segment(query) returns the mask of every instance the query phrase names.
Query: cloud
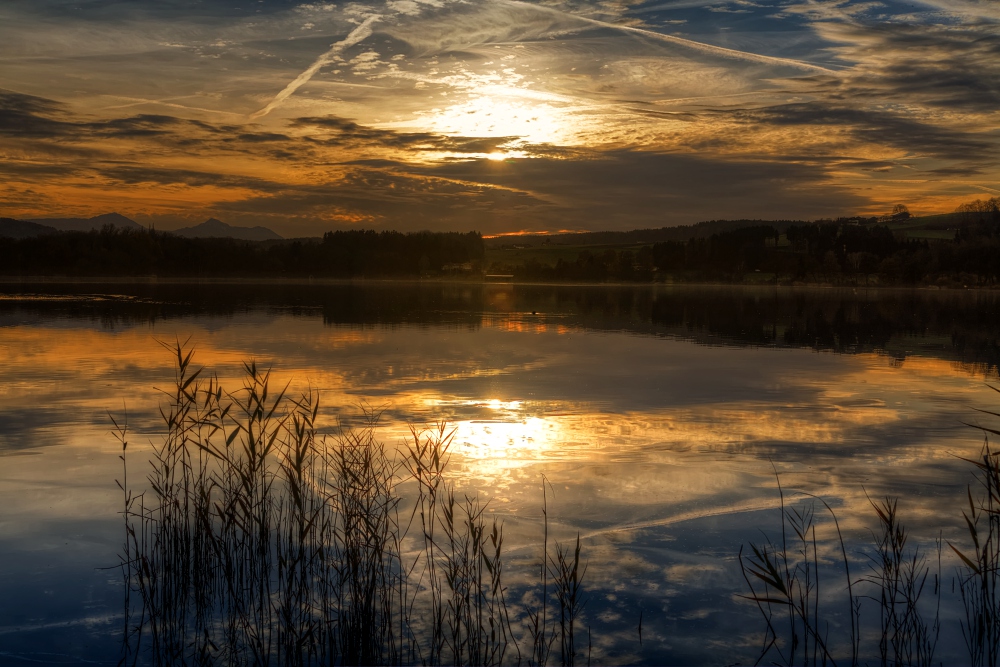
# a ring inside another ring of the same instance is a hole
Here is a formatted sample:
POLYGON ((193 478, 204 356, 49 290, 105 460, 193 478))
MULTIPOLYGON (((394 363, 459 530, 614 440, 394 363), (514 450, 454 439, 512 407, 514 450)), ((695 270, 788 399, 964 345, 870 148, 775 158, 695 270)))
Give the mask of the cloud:
POLYGON ((270 0, 239 9, 221 0, 205 0, 182 11, 170 3, 93 1, 71 11, 59 1, 0 6, 2 171, 10 180, 0 199, 5 214, 40 216, 27 202, 46 201, 51 208, 104 207, 118 198, 147 216, 169 216, 221 210, 266 224, 318 231, 331 224, 504 229, 634 227, 725 217, 811 217, 849 213, 921 196, 952 209, 951 199, 996 181, 1000 93, 1000 31, 993 4, 970 0, 921 0, 917 4, 790 0, 771 6, 746 0, 655 2, 569 0, 474 2, 405 0, 340 4, 270 0), (739 17, 711 9, 749 10, 739 17))
MULTIPOLYGON (((40 186, 51 179, 62 178, 72 175, 78 171, 76 166, 65 163, 49 162, 32 162, 7 159, 9 160, 0 160, 0 173, 11 178, 24 179, 35 182, 40 186)), ((6 201, 0 199, 0 203, 6 201)))
POLYGON ((89 123, 81 123, 77 126, 80 135, 91 132, 109 137, 120 138, 139 138, 158 137, 168 134, 176 134, 176 130, 181 126, 189 124, 203 129, 207 128, 205 124, 182 120, 173 116, 143 114, 134 116, 89 123))
POLYGON ((980 19, 1000 21, 1000 7, 992 0, 917 0, 918 3, 931 7, 960 19, 980 19))
POLYGON ((428 228, 462 230, 473 228, 488 233, 517 229, 617 229, 678 224, 716 217, 794 218, 809 219, 840 214, 866 204, 865 200, 835 185, 823 168, 755 160, 720 162, 696 156, 627 151, 577 153, 574 158, 548 157, 497 162, 484 159, 455 161, 416 167, 404 162, 375 161, 345 165, 344 177, 320 184, 277 186, 269 193, 219 205, 226 214, 264 224, 276 218, 310 236, 335 226, 372 226, 411 230, 428 228))
MULTIPOLYGON (((633 223, 637 226, 662 226, 718 217, 782 217, 782 210, 790 217, 816 218, 861 205, 865 200, 836 186, 824 167, 780 162, 764 157, 726 160, 692 154, 626 150, 580 152, 572 159, 534 158, 497 165, 488 160, 452 163, 429 168, 425 173, 477 182, 485 182, 530 193, 559 209, 559 219, 573 221, 565 226, 594 229, 623 227, 633 223)), ((539 216, 535 223, 550 222, 546 216, 539 216)))
POLYGON ((64 132, 68 124, 50 117, 63 112, 63 106, 52 100, 7 90, 0 89, 0 133, 13 135, 19 137, 49 137, 58 136, 64 132))
POLYGON ((0 133, 10 133, 20 138, 57 139, 72 141, 89 141, 96 137, 119 138, 147 138, 171 135, 176 138, 184 135, 185 130, 215 131, 214 126, 199 121, 183 119, 171 116, 146 114, 102 120, 95 120, 71 114, 67 107, 53 100, 0 89, 0 133))
POLYGON ((95 169, 103 178, 128 185, 147 183, 167 185, 183 185, 195 187, 210 186, 247 189, 259 192, 271 190, 280 190, 283 186, 279 183, 265 179, 215 172, 137 166, 96 165, 95 169))
MULTIPOLYGON (((974 17, 947 16, 934 12, 897 15, 864 11, 864 7, 827 2, 813 2, 789 7, 786 11, 802 15, 811 20, 810 25, 819 38, 829 43, 828 49, 850 66, 835 78, 827 79, 820 92, 859 104, 899 104, 922 105, 972 113, 995 113, 1000 103, 1000 15, 989 16, 985 11, 974 17)), ((968 8, 978 3, 944 3, 936 5, 968 8)))
POLYGON ((259 118, 268 114, 280 105, 306 83, 323 67, 335 61, 336 57, 347 48, 361 42, 372 34, 372 25, 382 17, 378 15, 372 15, 367 17, 342 40, 331 44, 330 49, 314 61, 305 71, 301 73, 271 100, 266 106, 250 115, 251 120, 259 118))
POLYGON ((304 117, 292 119, 289 123, 290 127, 304 132, 302 138, 306 143, 335 147, 406 149, 411 150, 474 154, 484 154, 494 152, 502 145, 518 138, 514 136, 486 137, 448 136, 430 132, 406 132, 363 125, 349 119, 330 115, 322 117, 304 117))
POLYGON ((330 115, 323 117, 304 117, 293 119, 290 123, 291 127, 299 129, 310 129, 324 134, 307 135, 305 140, 333 146, 375 144, 394 147, 406 147, 438 143, 443 137, 429 133, 403 133, 360 125, 355 121, 330 115))
POLYGON ((753 126, 761 125, 827 127, 841 129, 854 137, 860 146, 880 145, 889 146, 917 155, 952 160, 960 160, 989 155, 995 144, 986 134, 953 129, 916 120, 904 114, 881 110, 833 106, 817 102, 781 105, 749 111, 741 111, 733 113, 739 120, 753 126))
POLYGON ((272 132, 260 132, 256 133, 248 132, 243 132, 236 136, 236 141, 244 142, 252 144, 261 143, 286 142, 291 140, 290 137, 284 134, 272 132))
MULTIPOLYGON (((255 161, 291 160, 291 168, 254 175, 244 168, 238 174, 222 161, 218 170, 103 159, 80 161, 73 174, 104 183, 106 188, 142 185, 170 188, 208 189, 214 199, 206 203, 206 212, 257 224, 268 224, 287 234, 289 227, 315 235, 335 226, 372 225, 404 229, 443 228, 460 230, 472 227, 491 233, 516 229, 607 229, 677 224, 718 217, 780 217, 811 218, 848 213, 868 202, 835 183, 830 174, 833 165, 798 159, 792 162, 766 154, 740 157, 616 148, 610 150, 539 145, 525 147, 535 157, 498 162, 482 158, 501 148, 511 137, 466 137, 387 130, 333 115, 289 119, 284 132, 253 130, 252 126, 217 124, 160 115, 140 115, 103 121, 82 118, 57 124, 60 141, 72 141, 97 135, 132 145, 154 144, 160 150, 188 151, 195 145, 201 162, 209 155, 243 155, 255 161), (325 178, 304 178, 296 173, 325 163, 325 178), (451 156, 414 160, 417 153, 451 156), (275 144, 285 158, 265 152, 275 144)), ((838 123, 855 131, 877 132, 902 139, 915 128, 898 119, 798 105, 733 114, 742 122, 754 125, 785 126, 838 123)), ((14 98, 20 107, 41 113, 61 113, 58 106, 43 100, 14 98)), ((935 137, 939 150, 955 137, 935 137)))

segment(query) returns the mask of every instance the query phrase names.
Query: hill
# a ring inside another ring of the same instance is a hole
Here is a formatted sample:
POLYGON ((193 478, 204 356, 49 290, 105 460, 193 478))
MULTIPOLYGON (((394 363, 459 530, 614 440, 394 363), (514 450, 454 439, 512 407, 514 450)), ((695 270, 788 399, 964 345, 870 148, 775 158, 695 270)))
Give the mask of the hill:
POLYGON ((85 232, 102 229, 105 225, 110 225, 118 229, 126 229, 141 230, 145 228, 134 221, 117 213, 108 213, 88 218, 55 218, 31 219, 30 222, 50 227, 58 231, 76 231, 85 232))
POLYGON ((0 237, 4 237, 17 239, 26 238, 31 238, 48 234, 56 233, 59 231, 53 227, 26 221, 9 218, 0 218, 0 237))
POLYGON ((261 226, 249 227, 242 227, 230 225, 214 218, 194 226, 173 230, 172 234, 188 238, 231 238, 241 240, 255 241, 278 240, 284 238, 266 227, 261 226))

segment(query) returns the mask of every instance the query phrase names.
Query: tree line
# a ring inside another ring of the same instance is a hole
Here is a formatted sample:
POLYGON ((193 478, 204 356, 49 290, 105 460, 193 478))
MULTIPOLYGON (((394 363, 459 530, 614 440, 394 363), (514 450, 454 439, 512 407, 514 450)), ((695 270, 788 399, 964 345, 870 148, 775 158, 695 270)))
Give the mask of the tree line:
POLYGON ((151 230, 133 230, 106 226, 99 231, 62 233, 19 239, 0 237, 0 275, 126 276, 151 275, 165 276, 304 277, 413 277, 481 267, 484 257, 484 244, 479 232, 459 233, 420 232, 407 234, 389 231, 378 232, 370 230, 328 232, 319 240, 247 241, 225 238, 186 238, 151 230))
POLYGON ((757 222, 737 228, 715 225, 716 233, 684 239, 671 238, 628 248, 583 249, 573 258, 562 257, 553 264, 534 259, 518 264, 495 262, 486 269, 485 243, 479 233, 398 232, 365 230, 328 232, 320 239, 248 241, 225 238, 187 238, 150 230, 132 230, 106 226, 99 231, 57 233, 19 239, 0 237, 0 275, 274 277, 405 277, 436 276, 452 273, 472 277, 487 273, 512 275, 519 281, 608 282, 773 282, 778 283, 995 285, 1000 274, 1000 198, 966 203, 947 219, 959 228, 950 239, 910 238, 883 223, 905 221, 909 216, 905 209, 881 218, 849 218, 819 223, 757 222))
POLYGON ((553 265, 533 259, 517 266, 498 264, 490 267, 490 272, 514 274, 515 279, 530 281, 590 281, 758 282, 765 279, 776 282, 815 282, 841 284, 884 284, 995 285, 1000 277, 1000 198, 963 205, 957 212, 961 224, 953 239, 909 238, 874 220, 845 219, 833 222, 794 224, 782 228, 764 223, 686 240, 671 240, 629 249, 582 250, 575 259, 560 259, 553 265))

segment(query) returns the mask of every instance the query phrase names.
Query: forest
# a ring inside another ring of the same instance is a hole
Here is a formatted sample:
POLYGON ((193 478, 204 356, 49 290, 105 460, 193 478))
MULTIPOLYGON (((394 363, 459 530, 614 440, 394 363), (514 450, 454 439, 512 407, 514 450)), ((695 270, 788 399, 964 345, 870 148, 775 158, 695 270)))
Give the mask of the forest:
POLYGON ((914 238, 889 228, 890 220, 851 218, 836 221, 780 225, 761 223, 686 240, 671 240, 627 248, 582 249, 575 259, 561 258, 550 264, 533 257, 519 264, 492 263, 489 269, 491 273, 508 273, 523 281, 617 281, 810 283, 868 285, 935 285, 948 286, 995 285, 1000 274, 1000 198, 966 204, 951 218, 955 221, 954 238, 914 238))
POLYGON ((848 218, 819 222, 744 221, 736 228, 722 221, 687 227, 619 233, 625 243, 593 244, 611 233, 550 236, 521 256, 507 251, 524 245, 488 247, 480 233, 401 232, 362 230, 328 232, 320 238, 250 241, 227 238, 186 238, 169 233, 104 226, 100 231, 51 233, 27 238, 0 237, 0 276, 127 276, 281 278, 421 278, 450 277, 477 279, 500 276, 523 282, 682 282, 873 285, 936 285, 946 287, 993 286, 1000 275, 1000 198, 971 202, 933 223, 930 236, 915 234, 904 206, 882 218, 848 218), (655 233, 644 242, 633 239, 641 233, 655 233), (686 230, 693 234, 686 239, 677 237, 686 230))
POLYGON ((413 277, 438 274, 451 270, 470 270, 482 262, 484 251, 482 236, 476 232, 464 233, 345 231, 328 232, 320 239, 277 241, 245 241, 228 238, 186 238, 163 232, 123 229, 106 226, 99 231, 58 233, 19 239, 0 237, 0 276, 138 276, 143 275, 201 277, 413 277))

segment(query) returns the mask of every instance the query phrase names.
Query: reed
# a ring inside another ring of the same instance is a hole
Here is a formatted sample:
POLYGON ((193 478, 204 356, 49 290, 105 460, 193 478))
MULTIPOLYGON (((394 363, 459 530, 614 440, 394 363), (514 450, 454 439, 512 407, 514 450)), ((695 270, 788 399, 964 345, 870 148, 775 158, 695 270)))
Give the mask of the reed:
POLYGON ((538 577, 540 592, 535 605, 526 607, 527 632, 530 638, 531 651, 528 661, 529 665, 546 665, 555 636, 548 632, 548 607, 549 591, 548 586, 549 568, 548 507, 547 480, 543 475, 542 492, 543 547, 538 577))
MULTIPOLYGON (((961 560, 958 574, 960 595, 964 613, 962 631, 969 657, 969 665, 1000 665, 1000 453, 990 448, 989 435, 1000 435, 1000 430, 980 425, 966 424, 981 431, 984 437, 982 449, 978 459, 964 459, 974 466, 976 478, 980 488, 974 499, 971 485, 967 490, 968 510, 963 516, 972 544, 972 549, 962 550, 949 542, 950 547, 961 560)), ((993 417, 1000 417, 1000 412, 979 410, 993 417)), ((999 394, 1000 389, 987 385, 999 394)))
MULTIPOLYGON (((781 539, 776 543, 766 536, 762 544, 750 544, 751 554, 744 556, 742 547, 738 556, 742 573, 750 591, 746 598, 755 602, 765 622, 766 628, 758 663, 772 650, 781 662, 788 665, 812 665, 834 663, 820 607, 820 551, 817 538, 814 504, 787 505, 779 474, 775 471, 780 501, 781 539), (754 579, 760 588, 753 586, 754 579)), ((855 602, 848 561, 845 556, 844 562, 850 618, 853 664, 857 664, 856 634, 858 609, 855 602)), ((837 534, 842 553, 846 553, 838 525, 837 534)), ((824 506, 835 516, 830 506, 823 502, 824 506)))
MULTIPOLYGON (((496 665, 575 665, 579 659, 576 633, 586 603, 583 584, 587 569, 579 534, 570 546, 550 539, 548 483, 543 477, 541 555, 516 605, 507 586, 503 525, 476 496, 460 495, 447 473, 455 431, 443 422, 428 430, 413 429, 404 447, 388 447, 376 437, 381 413, 365 407, 361 426, 318 435, 319 394, 311 389, 293 398, 286 387, 273 392, 270 373, 251 361, 244 364, 242 387, 232 392, 192 364, 193 353, 179 342, 169 346, 177 372, 160 412, 165 433, 149 458, 145 493, 130 486, 128 417, 112 418, 113 434, 120 445, 123 540, 120 565, 126 584, 122 664, 268 666, 409 664, 496 665)), ((740 569, 765 626, 759 659, 790 665, 862 664, 862 655, 877 657, 881 666, 933 665, 940 632, 942 540, 936 540, 936 563, 916 546, 902 521, 897 498, 868 499, 878 522, 867 552, 868 572, 855 579, 836 513, 824 499, 803 492, 791 503, 776 469, 781 534, 739 549, 740 569), (871 608, 878 619, 862 631, 861 611, 871 608)), ((1000 665, 1000 457, 987 440, 1000 431, 978 426, 988 437, 973 464, 979 489, 968 488, 968 509, 962 514, 972 547, 949 545, 960 560, 957 579, 964 615, 961 625, 971 665, 1000 665)))
MULTIPOLYGON (((575 548, 571 550, 558 544, 553 558, 550 558, 549 565, 558 604, 559 614, 557 630, 559 635, 560 659, 562 665, 571 666, 576 664, 575 632, 575 624, 584 604, 582 593, 582 581, 587 568, 586 563, 581 567, 581 546, 579 533, 575 542, 575 548)), ((641 640, 641 617, 640 619, 640 642, 641 640)))
POLYGON ((411 428, 412 440, 409 444, 406 466, 419 487, 414 512, 419 518, 423 541, 423 572, 430 597, 429 651, 423 658, 431 664, 502 664, 511 644, 511 623, 502 580, 503 568, 502 554, 503 527, 495 518, 487 525, 484 516, 486 507, 475 498, 466 497, 461 501, 457 501, 454 485, 445 480, 444 475, 454 431, 441 422, 435 431, 421 432, 411 428))
MULTIPOLYGON (((942 538, 935 540, 936 562, 911 544, 910 535, 901 520, 897 498, 868 499, 878 521, 869 552, 870 567, 868 574, 852 582, 847 554, 834 511, 823 499, 803 494, 823 504, 835 524, 847 582, 846 591, 851 610, 850 619, 851 665, 859 664, 861 632, 860 617, 863 598, 876 607, 879 625, 866 635, 878 644, 865 655, 878 655, 880 665, 932 665, 941 633, 942 567, 942 538), (854 594, 855 587, 863 587, 863 595, 854 594)), ((819 599, 820 574, 814 515, 811 508, 786 508, 785 493, 775 470, 781 507, 781 541, 776 543, 765 536, 764 544, 750 544, 751 554, 744 555, 741 547, 739 560, 750 594, 744 597, 756 603, 765 624, 764 641, 758 663, 772 652, 784 664, 814 664, 834 660, 830 638, 819 629, 832 625, 821 618, 819 599)), ((992 448, 988 437, 1000 435, 1000 429, 969 423, 985 435, 979 457, 962 459, 972 464, 976 482, 967 489, 967 507, 961 516, 969 539, 967 547, 947 542, 959 561, 955 579, 962 610, 960 624, 970 666, 1000 665, 1000 453, 992 448)), ((979 410, 984 414, 1000 418, 1000 412, 979 410)))
POLYGON ((739 560, 750 594, 744 597, 756 604, 765 622, 764 640, 757 664, 772 652, 782 664, 799 665, 837 664, 838 657, 854 666, 861 664, 861 623, 862 599, 868 600, 878 608, 877 654, 881 665, 927 667, 933 663, 941 628, 941 540, 937 539, 937 568, 930 585, 932 599, 929 603, 925 594, 932 566, 918 548, 909 545, 909 534, 899 518, 897 498, 887 496, 879 501, 868 499, 879 521, 877 532, 873 532, 869 572, 857 580, 852 580, 847 552, 835 512, 826 501, 810 494, 803 494, 808 501, 792 507, 786 506, 784 489, 776 472, 781 508, 781 541, 776 543, 765 536, 764 544, 750 544, 751 554, 744 556, 741 548, 739 560), (840 595, 846 594, 850 637, 830 637, 830 629, 837 626, 820 602, 823 559, 817 533, 816 501, 821 503, 834 524, 836 545, 843 563, 844 586, 840 595), (850 654, 836 648, 849 640, 850 654))
MULTIPOLYGON (((232 392, 192 364, 192 350, 177 342, 169 347, 177 372, 160 412, 165 436, 153 448, 142 494, 130 487, 128 417, 112 418, 114 436, 120 445, 123 536, 120 566, 126 582, 122 664, 299 666, 356 664, 575 665, 578 661, 576 632, 585 604, 583 581, 587 570, 579 534, 570 546, 550 539, 548 483, 543 477, 541 555, 531 581, 513 605, 505 577, 504 526, 476 496, 460 495, 447 472, 455 431, 443 423, 425 431, 414 428, 404 447, 388 447, 376 437, 381 414, 365 408, 360 428, 341 427, 328 437, 318 435, 319 395, 311 389, 293 398, 286 387, 274 392, 269 371, 245 362, 242 387, 232 392)), ((855 579, 835 511, 824 499, 803 493, 791 503, 775 469, 780 508, 780 535, 740 549, 739 563, 750 594, 766 625, 759 657, 789 665, 862 664, 861 655, 877 656, 882 666, 933 665, 940 631, 942 541, 936 541, 936 564, 915 545, 900 516, 897 498, 868 499, 878 522, 872 536, 867 574, 855 579), (862 633, 861 610, 871 607, 879 620, 862 633)), ((972 547, 949 546, 960 559, 957 581, 963 609, 962 631, 971 665, 1000 665, 1000 457, 987 440, 1000 431, 978 426, 988 436, 974 465, 979 490, 970 487, 964 519, 972 547)))
POLYGON ((380 414, 367 409, 361 428, 341 428, 330 438, 318 436, 319 397, 313 390, 291 399, 286 388, 273 393, 269 373, 252 362, 245 363, 243 387, 232 394, 192 365, 192 352, 179 343, 169 346, 177 367, 174 385, 161 412, 166 436, 152 451, 145 493, 136 494, 128 485, 127 420, 115 423, 115 434, 121 445, 124 534, 121 566, 127 585, 123 664, 261 665, 410 664, 496 665, 522 662, 522 644, 530 649, 530 662, 546 664, 549 653, 537 651, 538 636, 548 647, 558 635, 562 664, 575 664, 574 626, 583 604, 581 546, 549 556, 546 511, 539 599, 558 608, 558 626, 542 613, 531 631, 515 632, 505 579, 503 526, 476 497, 460 496, 445 475, 454 433, 444 423, 428 431, 413 430, 406 448, 387 448, 376 436, 380 414), (405 497, 400 486, 411 482, 416 491, 405 497), (555 587, 547 590, 550 571, 555 587))
POLYGON ((872 572, 866 580, 877 589, 880 623, 879 653, 882 665, 928 667, 932 664, 940 631, 940 610, 941 588, 940 584, 941 540, 937 541, 937 571, 933 579, 933 594, 936 601, 933 620, 925 620, 920 603, 930 571, 930 566, 917 548, 908 548, 909 535, 904 525, 899 522, 896 498, 888 496, 877 502, 868 498, 879 520, 880 532, 873 535, 876 554, 872 559, 872 572))
POLYGON ((968 490, 968 510, 963 514, 973 549, 960 550, 953 544, 948 544, 960 559, 959 588, 964 614, 962 630, 971 665, 996 665, 1000 660, 1000 470, 999 453, 992 450, 987 437, 979 460, 967 459, 975 466, 982 493, 974 500, 971 486, 968 490))

